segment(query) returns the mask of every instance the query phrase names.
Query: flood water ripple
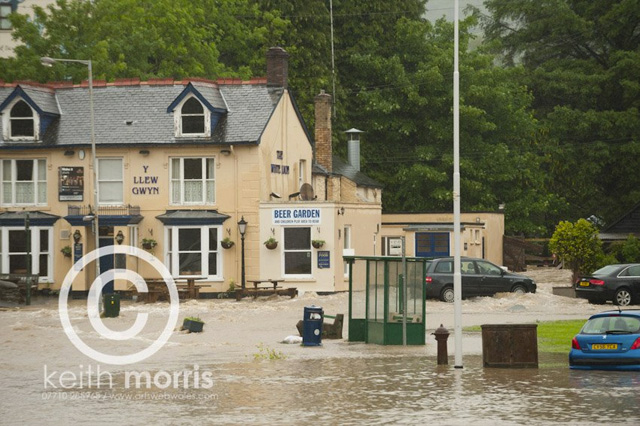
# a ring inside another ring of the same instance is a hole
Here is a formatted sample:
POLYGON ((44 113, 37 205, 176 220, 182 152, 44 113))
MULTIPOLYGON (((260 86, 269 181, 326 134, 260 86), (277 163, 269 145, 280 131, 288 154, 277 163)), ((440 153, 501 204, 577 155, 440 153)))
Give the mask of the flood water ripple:
POLYGON ((213 389, 168 389, 161 393, 192 393, 193 399, 136 400, 136 396, 145 390, 122 390, 123 373, 114 373, 116 390, 106 391, 114 398, 74 400, 70 391, 68 400, 42 400, 42 378, 6 371, 4 378, 3 424, 130 424, 296 424, 310 422, 317 424, 390 424, 499 425, 596 424, 640 424, 640 415, 638 411, 640 375, 630 372, 571 371, 563 365, 530 369, 491 369, 481 367, 481 357, 466 357, 464 369, 435 365, 434 360, 423 357, 379 357, 349 359, 269 360, 203 365, 199 368, 213 372, 214 384, 213 389), (216 395, 214 401, 200 398, 207 395, 216 395))

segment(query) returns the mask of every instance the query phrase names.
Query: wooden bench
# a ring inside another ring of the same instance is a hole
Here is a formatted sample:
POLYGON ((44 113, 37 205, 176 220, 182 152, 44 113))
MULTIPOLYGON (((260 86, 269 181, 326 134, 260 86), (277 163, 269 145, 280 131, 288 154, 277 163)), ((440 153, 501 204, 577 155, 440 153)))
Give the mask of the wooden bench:
MULTIPOLYGON (((337 314, 334 316, 328 315, 324 315, 324 318, 329 318, 334 319, 333 323, 328 323, 323 321, 322 334, 322 338, 331 339, 342 339, 342 332, 344 320, 344 314, 337 314)), ((305 321, 301 320, 295 325, 301 337, 303 334, 303 327, 305 321)))

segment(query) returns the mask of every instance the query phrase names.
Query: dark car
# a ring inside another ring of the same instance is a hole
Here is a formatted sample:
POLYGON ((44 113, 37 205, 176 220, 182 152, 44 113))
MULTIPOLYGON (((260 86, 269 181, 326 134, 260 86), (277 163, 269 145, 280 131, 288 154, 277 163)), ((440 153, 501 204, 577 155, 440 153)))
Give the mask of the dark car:
MULTIPOLYGON (((536 285, 533 280, 525 276, 509 272, 502 268, 484 259, 461 258, 462 298, 482 296, 492 296, 500 292, 535 293, 536 285)), ((427 268, 425 293, 427 298, 438 298, 444 302, 454 302, 453 279, 453 257, 433 259, 427 268)))
POLYGON ((569 355, 570 369, 632 370, 640 370, 640 310, 615 310, 592 315, 582 328, 579 334, 572 339, 572 348, 569 355))
POLYGON ((640 301, 640 264, 622 264, 608 265, 594 272, 589 276, 580 278, 575 284, 576 297, 587 299, 591 303, 604 303, 610 300, 615 304, 619 306, 626 306, 640 301))

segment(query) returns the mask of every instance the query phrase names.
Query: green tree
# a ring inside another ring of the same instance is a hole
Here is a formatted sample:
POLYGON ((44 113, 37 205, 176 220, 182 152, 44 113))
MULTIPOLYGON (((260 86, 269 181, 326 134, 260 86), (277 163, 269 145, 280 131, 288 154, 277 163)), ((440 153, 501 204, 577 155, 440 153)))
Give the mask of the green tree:
POLYGON ((611 244, 608 251, 614 256, 619 263, 633 263, 640 262, 640 240, 633 235, 629 235, 625 241, 618 241, 611 244))
POLYGON ((549 242, 549 247, 550 251, 556 254, 565 265, 565 267, 569 267, 573 273, 573 282, 580 275, 589 274, 599 266, 599 262, 603 257, 602 243, 598 236, 598 229, 591 223, 584 219, 580 219, 574 223, 567 221, 562 221, 557 225, 554 233, 549 242))
MULTIPOLYGON (((58 0, 56 4, 44 8, 34 7, 34 19, 16 13, 11 17, 15 38, 23 44, 16 48, 16 57, 0 61, 0 78, 10 81, 17 79, 29 79, 40 81, 70 78, 75 81, 86 79, 86 71, 78 67, 60 65, 47 70, 40 65, 40 57, 45 56, 93 60, 96 79, 168 77, 180 78, 185 76, 215 78, 222 75, 249 78, 256 55, 264 56, 263 46, 267 32, 258 9, 246 0, 235 0, 231 2, 218 2, 214 0, 157 0, 152 2, 140 0, 98 0, 91 2, 80 0, 58 0), (236 16, 244 17, 240 21, 236 16)), ((276 23, 268 29, 276 33, 285 29, 276 23)))
POLYGON ((595 214, 608 220, 616 218, 640 199, 640 149, 640 35, 637 28, 640 21, 640 2, 636 0, 601 1, 581 0, 488 0, 485 4, 490 14, 482 20, 488 41, 507 66, 524 68, 520 81, 532 91, 535 114, 544 132, 539 152, 546 158, 544 170, 551 178, 546 190, 552 194, 558 194, 568 201, 566 207, 557 217, 577 218, 584 215, 595 214))

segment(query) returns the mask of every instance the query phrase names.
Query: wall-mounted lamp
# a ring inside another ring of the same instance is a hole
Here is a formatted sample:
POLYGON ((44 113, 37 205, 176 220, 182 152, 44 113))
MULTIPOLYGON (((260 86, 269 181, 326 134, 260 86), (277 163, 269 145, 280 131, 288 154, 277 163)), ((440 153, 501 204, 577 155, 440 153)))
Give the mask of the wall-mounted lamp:
POLYGON ((345 209, 344 207, 340 207, 337 211, 337 214, 340 215, 344 215, 345 209))
POLYGON ((82 236, 79 230, 76 230, 73 235, 73 239, 76 244, 79 243, 80 240, 82 236))
POLYGON ((480 217, 476 217, 476 223, 480 223, 481 222, 481 218, 480 217))
POLYGON ((271 194, 270 192, 270 197, 280 199, 281 197, 281 195, 277 193, 273 192, 271 194))
POLYGON ((145 149, 144 150, 140 150, 139 153, 140 154, 144 156, 148 156, 150 153, 150 151, 145 149))
POLYGON ((220 153, 225 156, 229 156, 231 154, 231 150, 226 148, 222 149, 221 149, 220 153))
POLYGON ((120 245, 124 241, 124 237, 125 238, 123 233, 120 229, 115 237, 115 241, 120 245))
POLYGON ((72 156, 76 153, 72 150, 65 150, 64 152, 64 156, 72 156))

